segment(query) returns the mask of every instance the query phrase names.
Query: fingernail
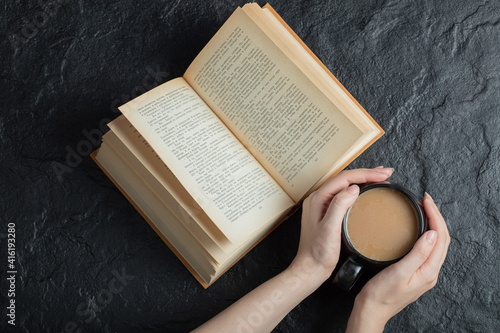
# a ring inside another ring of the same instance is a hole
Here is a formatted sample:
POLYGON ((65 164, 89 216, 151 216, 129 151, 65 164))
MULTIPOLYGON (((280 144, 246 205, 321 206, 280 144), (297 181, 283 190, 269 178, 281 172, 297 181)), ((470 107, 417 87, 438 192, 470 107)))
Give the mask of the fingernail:
POLYGON ((354 195, 358 194, 359 190, 359 187, 356 185, 352 185, 347 188, 347 191, 354 195))
POLYGON ((429 231, 428 231, 425 238, 427 242, 433 244, 435 242, 437 234, 436 231, 432 230, 431 230, 429 231))
POLYGON ((425 192, 424 195, 425 198, 426 196, 429 200, 433 201, 433 199, 428 192, 425 192))
POLYGON ((377 168, 379 167, 375 168, 376 173, 377 172, 382 173, 388 176, 392 175, 393 171, 394 173, 394 168, 385 167, 383 168, 377 168))
POLYGON ((379 168, 384 168, 384 166, 379 166, 375 167, 376 169, 379 168))

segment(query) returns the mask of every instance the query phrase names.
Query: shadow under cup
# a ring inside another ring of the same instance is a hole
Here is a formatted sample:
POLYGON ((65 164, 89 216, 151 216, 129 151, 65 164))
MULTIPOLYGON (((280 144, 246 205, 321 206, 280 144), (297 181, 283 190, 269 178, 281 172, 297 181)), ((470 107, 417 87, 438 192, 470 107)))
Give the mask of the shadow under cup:
POLYGON ((344 217, 342 228, 342 241, 348 257, 339 270, 333 280, 334 285, 346 291, 350 290, 365 270, 375 273, 404 257, 412 248, 416 241, 427 230, 427 220, 421 204, 415 195, 403 186, 385 181, 387 182, 373 183, 362 185, 359 196, 355 203, 349 208, 344 217))

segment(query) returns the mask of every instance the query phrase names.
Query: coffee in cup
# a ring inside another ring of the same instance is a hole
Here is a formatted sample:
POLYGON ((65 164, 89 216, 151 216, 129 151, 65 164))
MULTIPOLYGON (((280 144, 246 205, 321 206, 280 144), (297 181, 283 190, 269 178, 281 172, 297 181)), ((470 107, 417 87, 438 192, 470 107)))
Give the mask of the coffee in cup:
POLYGON ((385 181, 386 182, 366 184, 361 186, 359 197, 346 213, 343 220, 342 233, 343 247, 349 256, 338 272, 333 281, 336 285, 345 290, 350 290, 361 274, 362 270, 377 271, 399 260, 410 251, 417 240, 427 228, 426 218, 420 203, 416 197, 403 186, 385 181))
POLYGON ((409 251, 418 238, 418 215, 415 207, 405 194, 393 188, 387 187, 376 187, 362 193, 351 208, 345 220, 347 227, 347 237, 355 249, 362 255, 370 259, 378 261, 391 261, 401 257, 409 251))

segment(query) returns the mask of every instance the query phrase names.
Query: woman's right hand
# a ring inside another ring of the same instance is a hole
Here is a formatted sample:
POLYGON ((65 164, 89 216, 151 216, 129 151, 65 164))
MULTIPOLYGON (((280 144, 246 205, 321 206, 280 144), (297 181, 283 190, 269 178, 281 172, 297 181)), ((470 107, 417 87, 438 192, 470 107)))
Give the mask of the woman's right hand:
POLYGON ((366 284, 356 298, 353 310, 348 323, 347 332, 382 332, 387 321, 409 304, 413 302, 426 292, 435 286, 439 273, 447 254, 450 238, 446 223, 430 195, 426 194, 423 200, 424 209, 428 219, 430 230, 422 235, 408 255, 398 262, 381 271, 366 284))

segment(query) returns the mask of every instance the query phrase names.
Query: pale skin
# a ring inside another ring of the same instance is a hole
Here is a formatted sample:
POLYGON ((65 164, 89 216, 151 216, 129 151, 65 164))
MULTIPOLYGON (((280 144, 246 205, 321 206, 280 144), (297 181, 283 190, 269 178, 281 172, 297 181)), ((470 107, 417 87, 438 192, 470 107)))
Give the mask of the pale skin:
MULTIPOLYGON (((338 263, 341 245, 341 228, 343 216, 359 195, 359 188, 356 184, 383 181, 392 176, 393 168, 378 167, 373 169, 360 169, 345 171, 330 180, 304 200, 299 248, 296 256, 288 268, 252 291, 210 320, 198 328, 193 332, 270 332, 290 311, 328 279, 338 263)), ((423 206, 429 222, 429 230, 422 235, 408 255, 398 262, 384 269, 367 283, 356 297, 353 309, 347 325, 347 332, 383 332, 387 321, 426 292, 435 286, 441 268, 445 260, 450 240, 446 223, 430 195, 426 194, 423 199, 423 206)))

